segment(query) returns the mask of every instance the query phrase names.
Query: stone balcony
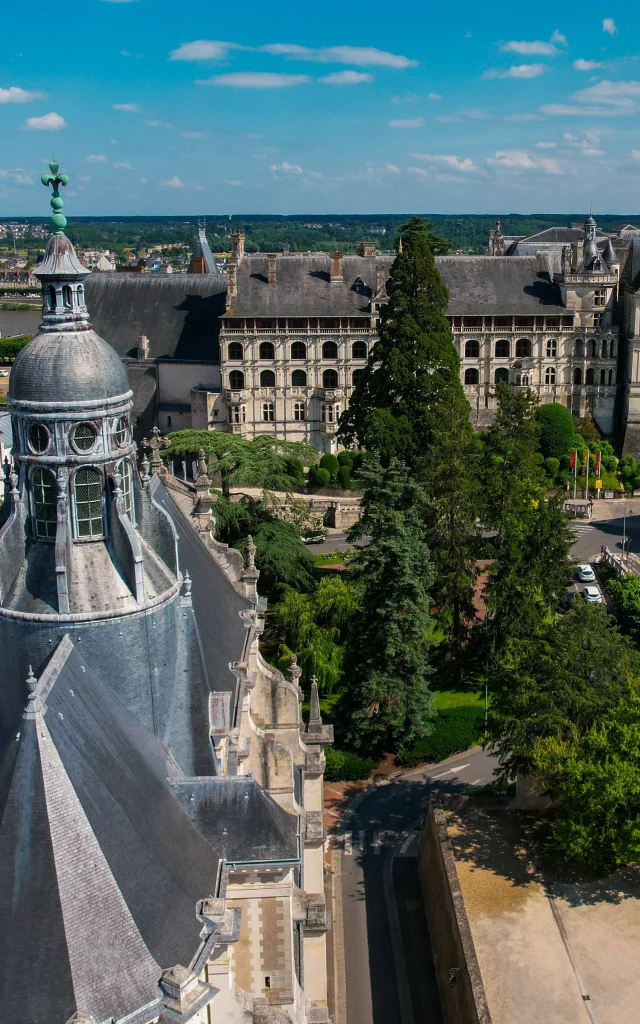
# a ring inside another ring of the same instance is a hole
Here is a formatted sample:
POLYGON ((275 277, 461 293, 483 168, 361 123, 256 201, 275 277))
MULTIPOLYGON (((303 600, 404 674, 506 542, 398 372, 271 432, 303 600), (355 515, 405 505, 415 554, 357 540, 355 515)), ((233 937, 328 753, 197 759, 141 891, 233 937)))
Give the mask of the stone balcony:
POLYGON ((231 405, 243 404, 249 401, 249 391, 245 389, 241 390, 224 389, 223 392, 224 401, 231 405))

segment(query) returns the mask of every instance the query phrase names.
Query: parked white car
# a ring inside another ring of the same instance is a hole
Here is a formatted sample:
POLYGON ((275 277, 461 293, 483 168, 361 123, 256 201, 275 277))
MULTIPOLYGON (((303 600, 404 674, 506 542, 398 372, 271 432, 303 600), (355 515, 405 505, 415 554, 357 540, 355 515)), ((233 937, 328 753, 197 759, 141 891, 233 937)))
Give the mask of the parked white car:
POLYGON ((584 564, 577 567, 577 575, 579 580, 583 582, 595 582, 596 579, 595 574, 592 568, 589 564, 584 564))
POLYGON ((588 586, 584 588, 583 593, 585 600, 589 603, 603 603, 604 601, 602 594, 597 586, 588 586))

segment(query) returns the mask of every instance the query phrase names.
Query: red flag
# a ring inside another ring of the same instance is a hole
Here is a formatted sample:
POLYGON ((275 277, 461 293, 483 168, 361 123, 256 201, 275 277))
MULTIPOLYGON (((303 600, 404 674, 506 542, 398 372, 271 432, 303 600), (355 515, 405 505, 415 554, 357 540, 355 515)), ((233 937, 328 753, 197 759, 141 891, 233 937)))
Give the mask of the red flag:
POLYGON ((570 470, 574 470, 576 466, 576 457, 577 453, 576 450, 572 450, 570 454, 570 470))
POLYGON ((601 452, 597 451, 595 454, 595 471, 597 476, 600 477, 601 467, 601 452))

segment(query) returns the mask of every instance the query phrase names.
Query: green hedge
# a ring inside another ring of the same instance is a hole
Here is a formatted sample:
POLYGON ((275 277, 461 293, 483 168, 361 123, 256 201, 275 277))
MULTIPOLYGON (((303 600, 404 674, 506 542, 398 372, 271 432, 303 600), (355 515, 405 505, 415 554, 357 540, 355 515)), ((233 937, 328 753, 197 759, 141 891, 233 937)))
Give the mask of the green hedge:
POLYGON ((439 711, 432 733, 424 739, 419 741, 411 748, 399 748, 398 757, 404 765, 411 767, 423 762, 438 763, 454 753, 466 750, 478 743, 482 733, 484 724, 484 712, 482 708, 471 706, 462 706, 439 711))
POLYGON ((13 360, 24 346, 32 339, 26 336, 24 337, 14 337, 0 338, 0 361, 13 360))
POLYGON ((370 758, 364 758, 353 752, 336 750, 328 746, 325 750, 326 766, 325 781, 330 782, 367 780, 379 762, 370 758))

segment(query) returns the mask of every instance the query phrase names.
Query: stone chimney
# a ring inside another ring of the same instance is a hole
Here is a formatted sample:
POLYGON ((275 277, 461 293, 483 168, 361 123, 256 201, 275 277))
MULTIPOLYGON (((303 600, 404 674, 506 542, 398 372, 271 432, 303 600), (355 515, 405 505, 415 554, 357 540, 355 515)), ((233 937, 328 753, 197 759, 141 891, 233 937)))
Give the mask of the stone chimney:
POLYGON ((244 256, 245 248, 245 234, 241 231, 236 233, 231 233, 232 252, 237 261, 244 256))
POLYGON ((338 251, 332 252, 330 257, 331 261, 331 270, 330 279, 331 283, 343 283, 342 261, 343 259, 342 253, 338 251))
POLYGON ((148 359, 149 355, 149 338, 145 335, 140 336, 140 342, 138 348, 138 360, 144 360, 148 359))
POLYGON ((362 257, 371 257, 375 256, 376 248, 376 244, 373 242, 364 241, 359 243, 359 255, 362 257))
POLYGON ((237 294, 237 265, 232 259, 227 266, 227 270, 228 282, 226 294, 226 308, 229 309, 233 304, 233 300, 237 294))
POLYGON ((276 265, 277 257, 275 254, 270 254, 267 256, 268 262, 268 283, 271 285, 276 283, 277 277, 277 263, 276 265))

